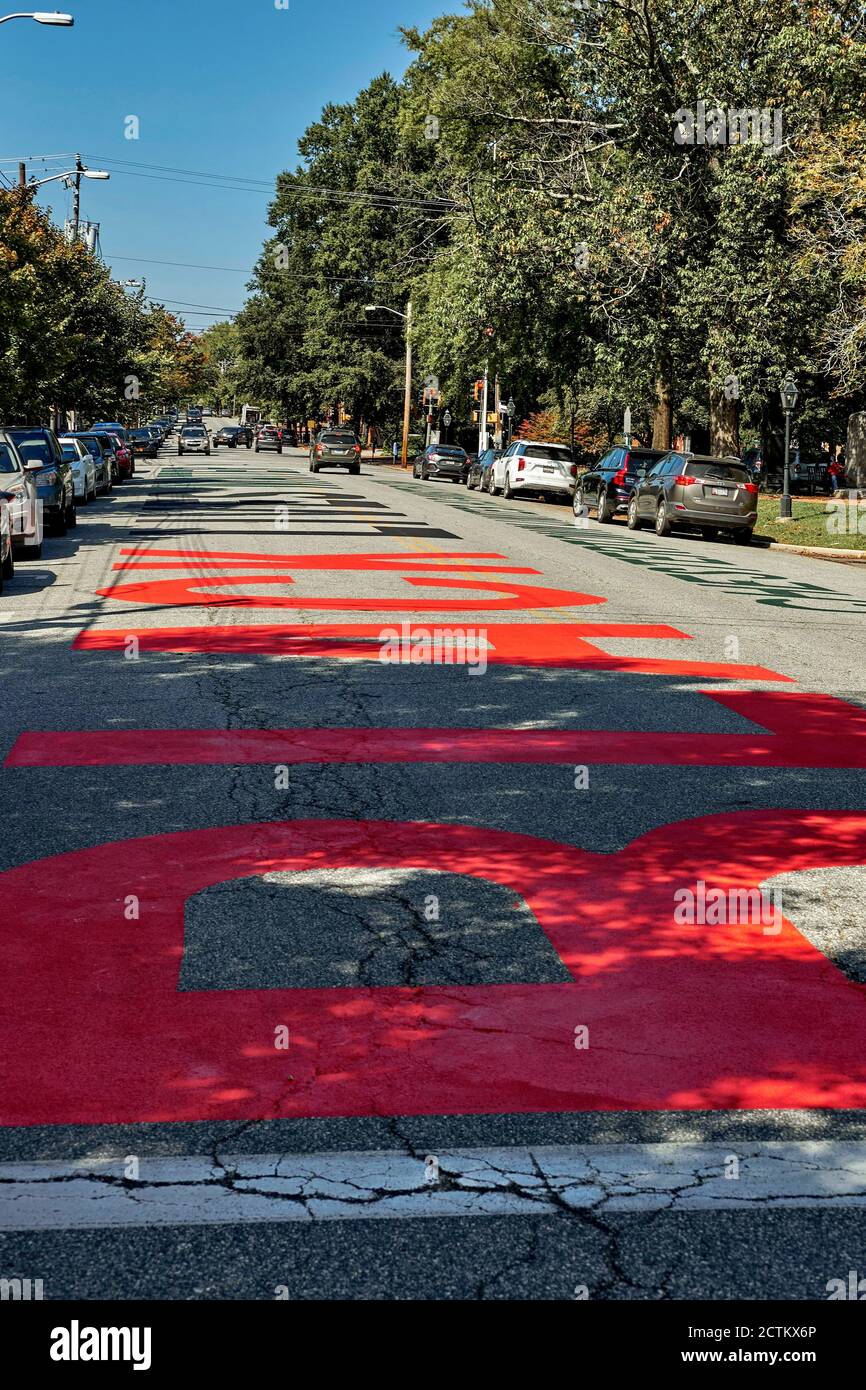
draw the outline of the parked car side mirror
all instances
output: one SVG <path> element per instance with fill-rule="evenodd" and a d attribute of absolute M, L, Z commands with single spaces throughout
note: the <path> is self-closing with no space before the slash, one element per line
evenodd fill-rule
<path fill-rule="evenodd" d="M 39 460 L 29 460 L 25 462 L 25 469 L 29 472 L 37 472 L 42 470 L 42 468 L 46 466 Z"/>

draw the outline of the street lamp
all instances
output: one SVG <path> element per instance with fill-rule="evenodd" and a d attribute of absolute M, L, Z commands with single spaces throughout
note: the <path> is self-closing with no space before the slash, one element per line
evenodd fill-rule
<path fill-rule="evenodd" d="M 386 306 L 372 304 L 363 306 L 365 313 L 381 311 L 390 313 L 405 321 L 406 353 L 404 403 L 401 461 L 404 468 L 408 466 L 408 443 L 411 407 L 412 377 L 412 342 L 411 338 L 412 318 L 412 303 L 409 299 L 405 313 Z"/>
<path fill-rule="evenodd" d="M 792 520 L 792 502 L 790 492 L 790 463 L 791 417 L 798 401 L 798 390 L 793 375 L 789 372 L 782 384 L 780 391 L 782 407 L 785 414 L 785 444 L 783 492 L 780 503 L 779 520 Z"/>
<path fill-rule="evenodd" d="M 26 183 L 27 190 L 35 190 L 53 181 L 64 180 L 74 180 L 80 177 L 96 180 L 109 180 L 111 176 L 109 172 L 103 171 L 82 169 L 78 170 L 74 169 L 39 180 L 32 179 Z"/>
<path fill-rule="evenodd" d="M 506 412 L 508 420 L 508 438 L 507 442 L 510 446 L 513 428 L 513 422 L 515 417 L 516 409 L 515 402 L 510 395 L 506 408 Z"/>
<path fill-rule="evenodd" d="M 70 15 L 56 12 L 28 12 L 8 15 L 0 18 L 0 24 L 17 19 L 31 19 L 41 24 L 66 27 L 74 26 L 74 17 Z"/>

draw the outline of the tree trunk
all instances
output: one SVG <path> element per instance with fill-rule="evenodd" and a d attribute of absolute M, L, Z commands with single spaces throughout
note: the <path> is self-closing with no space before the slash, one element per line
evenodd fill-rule
<path fill-rule="evenodd" d="M 673 425 L 671 367 L 669 359 L 665 359 L 660 363 L 655 388 L 655 401 L 653 415 L 652 448 L 666 451 L 672 449 L 672 431 Z"/>
<path fill-rule="evenodd" d="M 710 453 L 716 457 L 740 455 L 739 427 L 740 406 L 738 398 L 728 399 L 722 387 L 710 386 Z"/>

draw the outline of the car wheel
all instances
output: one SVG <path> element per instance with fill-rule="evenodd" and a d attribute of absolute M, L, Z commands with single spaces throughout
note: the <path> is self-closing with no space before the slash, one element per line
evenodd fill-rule
<path fill-rule="evenodd" d="M 467 490 L 474 490 L 476 485 L 469 477 L 466 478 L 466 484 Z"/>
<path fill-rule="evenodd" d="M 65 520 L 68 529 L 74 529 L 77 525 L 77 509 L 74 500 L 67 509 Z"/>
<path fill-rule="evenodd" d="M 512 500 L 515 495 L 509 475 L 506 471 L 502 493 L 503 498 L 506 500 Z"/>
<path fill-rule="evenodd" d="M 597 519 L 600 524 L 607 524 L 613 519 L 613 512 L 606 492 L 600 490 L 598 495 L 597 506 Z"/>
<path fill-rule="evenodd" d="M 283 453 L 283 448 L 280 444 L 277 448 L 276 452 L 280 455 Z"/>
<path fill-rule="evenodd" d="M 489 475 L 487 491 L 490 496 L 494 496 L 498 495 L 498 490 L 495 486 L 495 481 L 492 467 Z"/>
<path fill-rule="evenodd" d="M 349 473 L 355 475 L 360 475 L 361 470 L 359 465 L 354 465 L 349 468 Z"/>
<path fill-rule="evenodd" d="M 319 465 L 311 461 L 310 466 L 310 471 L 314 473 L 318 473 L 319 469 Z"/>
<path fill-rule="evenodd" d="M 741 545 L 751 545 L 752 541 L 752 532 L 751 528 L 741 528 L 734 532 L 735 543 Z"/>
<path fill-rule="evenodd" d="M 256 444 L 254 450 L 257 454 L 260 450 L 258 444 Z"/>
<path fill-rule="evenodd" d="M 629 503 L 627 517 L 627 527 L 632 530 L 637 530 L 641 529 L 641 521 L 638 511 L 637 496 L 631 496 Z"/>
<path fill-rule="evenodd" d="M 2 564 L 2 570 L 0 570 L 3 580 L 10 580 L 14 578 L 14 558 L 12 546 L 10 538 L 9 551 Z"/>
<path fill-rule="evenodd" d="M 665 500 L 661 499 L 658 504 L 655 522 L 655 531 L 658 536 L 669 536 L 671 533 L 671 527 L 667 512 Z"/>
<path fill-rule="evenodd" d="M 178 450 L 178 456 L 183 456 L 184 451 L 183 448 L 179 447 Z"/>
<path fill-rule="evenodd" d="M 572 508 L 575 516 L 587 516 L 587 509 L 582 487 L 578 487 L 575 492 L 572 501 Z"/>

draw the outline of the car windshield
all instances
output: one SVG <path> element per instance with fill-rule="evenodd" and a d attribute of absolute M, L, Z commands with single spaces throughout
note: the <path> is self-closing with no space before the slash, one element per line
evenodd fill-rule
<path fill-rule="evenodd" d="M 19 451 L 27 461 L 37 461 L 49 465 L 55 461 L 53 452 L 48 442 L 40 439 L 32 440 L 16 439 Z"/>
<path fill-rule="evenodd" d="M 150 431 L 145 429 L 137 429 L 132 431 L 133 438 L 146 440 L 150 438 Z"/>
<path fill-rule="evenodd" d="M 186 438 L 204 438 L 205 432 L 203 428 L 185 428 L 182 435 Z"/>

